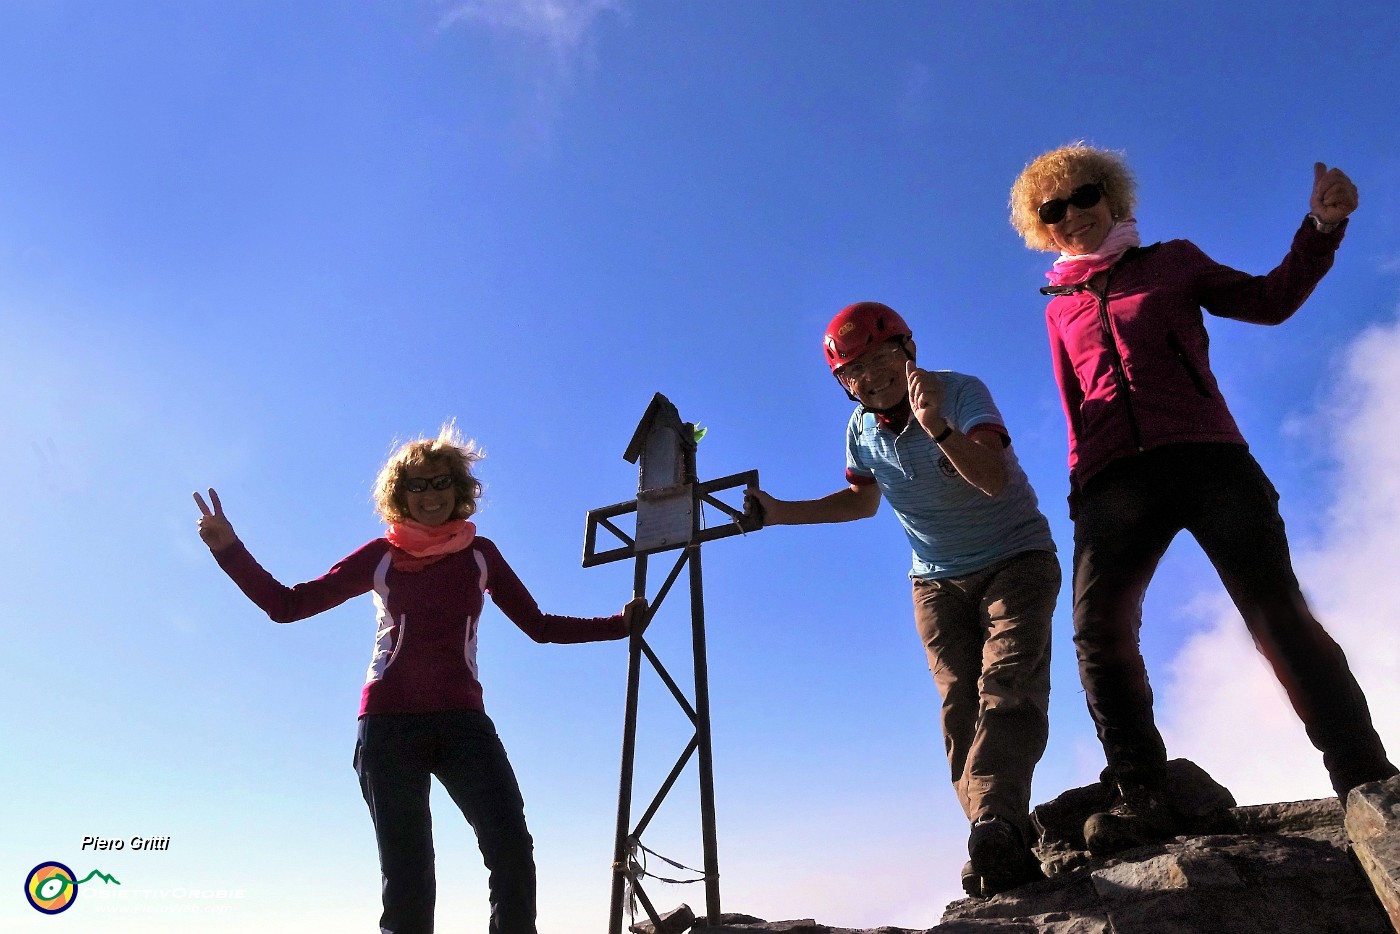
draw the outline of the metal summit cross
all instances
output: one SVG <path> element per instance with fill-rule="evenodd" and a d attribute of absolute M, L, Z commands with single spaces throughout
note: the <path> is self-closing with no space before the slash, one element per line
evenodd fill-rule
<path fill-rule="evenodd" d="M 640 462 L 639 490 L 636 500 L 588 511 L 583 562 L 584 568 L 629 558 L 634 559 L 634 597 L 646 597 L 647 556 L 676 548 L 683 551 L 649 605 L 644 621 L 630 633 L 628 679 L 608 934 L 621 934 L 625 888 L 629 887 L 655 925 L 661 923 L 655 907 L 641 887 L 641 877 L 648 875 L 635 858 L 638 849 L 647 852 L 640 839 L 692 756 L 697 756 L 707 918 L 713 924 L 719 921 L 720 907 L 700 546 L 706 542 L 758 528 L 758 523 L 745 518 L 743 510 L 722 502 L 713 494 L 743 486 L 758 488 L 756 469 L 701 483 L 696 478 L 695 455 L 697 439 L 694 425 L 682 421 L 675 406 L 660 393 L 655 394 L 623 455 L 627 462 Z M 694 734 L 635 827 L 631 823 L 639 687 L 643 656 L 650 663 L 695 728 Z M 643 636 L 673 584 L 688 564 L 695 683 L 693 707 Z M 714 506 L 732 520 L 714 528 L 703 528 L 703 504 Z M 624 544 L 601 553 L 596 548 L 597 528 L 605 528 Z M 635 532 L 628 536 L 612 520 L 635 512 Z"/>

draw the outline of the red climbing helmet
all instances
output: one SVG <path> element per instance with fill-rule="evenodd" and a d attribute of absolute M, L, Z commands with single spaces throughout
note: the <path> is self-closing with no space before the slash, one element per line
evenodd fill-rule
<path fill-rule="evenodd" d="M 827 327 L 823 342 L 825 357 L 832 371 L 858 357 L 870 349 L 892 338 L 912 338 L 912 331 L 899 314 L 886 305 L 876 302 L 859 302 L 846 307 L 835 316 Z"/>

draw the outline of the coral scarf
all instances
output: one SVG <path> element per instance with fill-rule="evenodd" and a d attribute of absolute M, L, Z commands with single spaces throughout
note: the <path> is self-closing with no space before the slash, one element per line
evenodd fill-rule
<path fill-rule="evenodd" d="M 1046 274 L 1052 286 L 1075 285 L 1086 282 L 1096 274 L 1113 266 L 1128 249 L 1140 245 L 1140 239 L 1134 218 L 1128 217 L 1116 222 L 1096 252 L 1076 255 L 1062 253 Z"/>
<path fill-rule="evenodd" d="M 393 547 L 391 562 L 394 568 L 411 572 L 420 570 L 448 555 L 465 549 L 473 542 L 476 532 L 475 524 L 465 519 L 453 519 L 436 526 L 429 526 L 407 519 L 390 525 L 384 536 Z"/>

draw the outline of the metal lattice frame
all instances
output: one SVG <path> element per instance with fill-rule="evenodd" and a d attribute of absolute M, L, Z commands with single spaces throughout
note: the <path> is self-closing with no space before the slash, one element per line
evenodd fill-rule
<path fill-rule="evenodd" d="M 692 757 L 698 761 L 706 916 L 711 923 L 719 922 L 720 901 L 703 598 L 701 544 L 755 529 L 758 524 L 714 495 L 737 487 L 758 488 L 758 473 L 753 470 L 691 485 L 693 526 L 691 537 L 648 606 L 646 617 L 630 634 L 628 677 L 608 934 L 622 934 L 624 891 L 629 886 L 653 923 L 661 923 L 657 911 L 644 890 L 631 857 L 641 837 Z M 694 734 L 635 825 L 631 823 L 638 703 L 643 658 L 653 668 L 694 727 Z M 679 576 L 688 568 L 695 687 L 693 706 L 644 637 L 646 630 Z M 669 547 L 638 551 L 634 538 L 611 521 L 636 511 L 647 492 L 641 491 L 639 499 L 589 511 L 587 518 L 583 567 L 590 567 L 630 558 L 634 560 L 634 597 L 646 597 L 648 555 Z M 713 506 L 732 520 L 714 528 L 700 528 L 701 504 Z M 600 527 L 613 534 L 623 545 L 604 551 L 597 551 L 597 532 Z M 686 474 L 695 477 L 694 448 L 686 452 Z"/>

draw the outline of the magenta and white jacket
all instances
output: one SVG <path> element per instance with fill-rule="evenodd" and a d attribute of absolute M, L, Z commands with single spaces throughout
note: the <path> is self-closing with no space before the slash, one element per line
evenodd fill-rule
<path fill-rule="evenodd" d="M 1129 250 L 1109 271 L 1102 296 L 1085 284 L 1042 287 L 1041 293 L 1051 296 L 1046 316 L 1054 368 L 1069 428 L 1069 461 L 1072 490 L 1078 490 L 1101 469 L 1119 458 L 1169 444 L 1185 442 L 1246 443 L 1211 373 L 1203 312 L 1253 323 L 1278 324 L 1290 317 L 1304 302 L 1331 266 L 1347 224 L 1329 233 L 1318 232 L 1310 220 L 1305 220 L 1281 264 L 1265 276 L 1255 276 L 1217 263 L 1188 240 L 1175 240 Z"/>
<path fill-rule="evenodd" d="M 393 548 L 385 538 L 375 539 L 334 565 L 323 577 L 287 588 L 258 564 L 241 542 L 214 554 L 218 563 L 248 597 L 278 623 L 307 618 L 371 591 L 377 612 L 377 633 L 361 701 L 360 714 L 411 713 L 466 709 L 485 710 L 476 659 L 478 626 L 487 592 L 500 610 L 532 640 L 542 643 L 574 643 L 620 639 L 626 635 L 622 616 L 583 618 L 545 614 L 490 540 L 478 536 L 469 547 L 412 572 L 392 567 Z"/>

